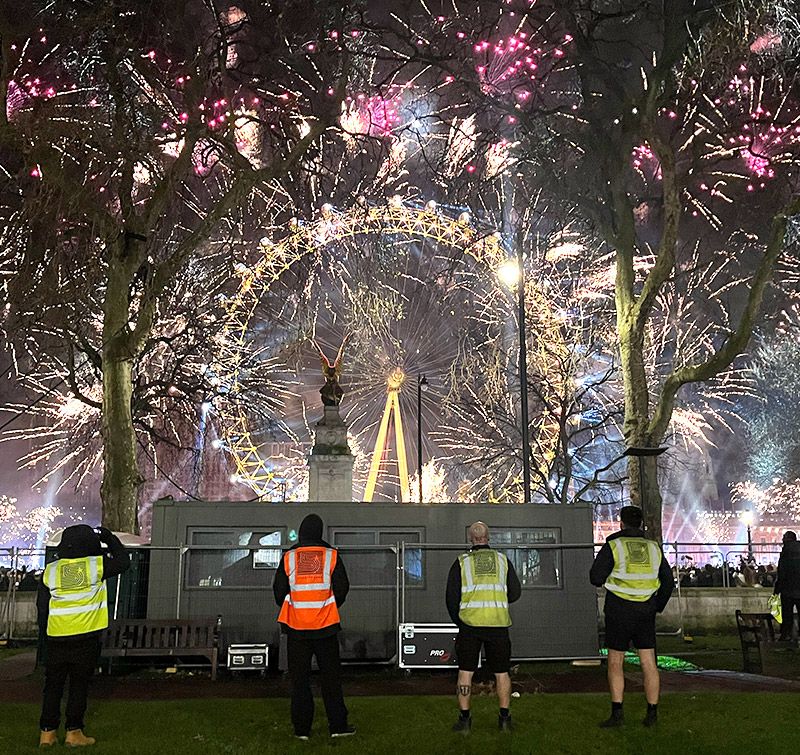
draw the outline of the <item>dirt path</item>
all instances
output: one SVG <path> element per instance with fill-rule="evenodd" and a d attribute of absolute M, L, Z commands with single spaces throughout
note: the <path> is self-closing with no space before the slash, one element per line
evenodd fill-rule
<path fill-rule="evenodd" d="M 212 682 L 205 671 L 190 673 L 185 671 L 178 674 L 142 673 L 99 675 L 93 680 L 92 696 L 96 699 L 123 700 L 167 700 L 209 698 L 288 698 L 288 681 L 284 675 L 273 675 L 265 679 L 259 676 L 231 676 L 223 672 L 219 681 Z M 344 675 L 345 692 L 351 696 L 430 695 L 453 695 L 456 674 L 450 671 L 401 673 L 394 669 L 346 669 Z M 662 687 L 665 692 L 800 692 L 800 682 L 725 671 L 676 672 L 664 671 L 662 675 Z M 513 689 L 520 694 L 606 692 L 605 667 L 597 667 L 558 672 L 519 673 L 513 677 Z M 0 681 L 13 682 L 0 684 L 0 702 L 38 702 L 41 694 L 41 670 L 34 671 L 35 654 L 25 652 L 0 661 Z M 639 670 L 626 670 L 627 689 L 633 692 L 642 691 L 642 679 Z M 489 694 L 493 685 L 477 676 L 475 694 Z"/>

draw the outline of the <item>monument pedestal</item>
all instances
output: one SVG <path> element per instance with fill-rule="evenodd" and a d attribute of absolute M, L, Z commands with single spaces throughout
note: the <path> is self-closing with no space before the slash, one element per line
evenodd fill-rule
<path fill-rule="evenodd" d="M 347 439 L 347 426 L 340 416 L 338 406 L 324 406 L 324 416 L 316 425 L 315 441 L 309 457 L 309 502 L 351 502 L 353 498 L 352 470 L 354 461 Z"/>

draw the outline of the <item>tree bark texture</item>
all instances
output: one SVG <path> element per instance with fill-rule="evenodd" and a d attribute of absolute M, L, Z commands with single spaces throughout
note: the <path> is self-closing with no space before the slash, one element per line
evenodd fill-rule
<path fill-rule="evenodd" d="M 130 273 L 120 256 L 114 255 L 109 263 L 108 284 L 104 300 L 102 429 L 104 470 L 101 488 L 103 525 L 114 531 L 138 533 L 138 490 L 142 481 L 137 462 L 137 441 L 133 423 L 131 404 L 133 389 L 132 379 L 134 359 L 128 322 L 130 302 L 128 298 Z"/>

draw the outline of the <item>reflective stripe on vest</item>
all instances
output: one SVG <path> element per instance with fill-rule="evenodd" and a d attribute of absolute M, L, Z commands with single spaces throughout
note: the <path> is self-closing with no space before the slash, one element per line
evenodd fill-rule
<path fill-rule="evenodd" d="M 461 599 L 459 609 L 459 619 L 469 626 L 488 627 L 509 627 L 511 623 L 507 593 L 508 562 L 506 556 L 491 549 L 482 548 L 459 556 L 461 576 Z"/>
<path fill-rule="evenodd" d="M 332 589 L 332 577 L 338 555 L 336 549 L 313 546 L 297 548 L 289 551 L 284 555 L 284 566 L 289 582 L 289 591 L 281 608 L 278 621 L 296 630 L 313 630 L 339 623 L 340 619 Z"/>
<path fill-rule="evenodd" d="M 48 636 L 59 637 L 79 635 L 104 629 L 108 626 L 107 589 L 103 576 L 103 556 L 98 556 L 71 559 L 60 559 L 47 565 L 42 578 L 45 585 L 50 592 L 47 632 Z"/>
<path fill-rule="evenodd" d="M 623 599 L 635 602 L 646 602 L 658 591 L 660 584 L 658 575 L 662 554 L 659 544 L 642 538 L 621 537 L 608 541 L 614 560 L 614 567 L 605 584 L 606 589 Z"/>

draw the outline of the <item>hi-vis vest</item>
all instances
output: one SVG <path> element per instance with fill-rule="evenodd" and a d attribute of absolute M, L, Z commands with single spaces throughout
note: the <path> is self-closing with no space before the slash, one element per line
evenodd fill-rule
<path fill-rule="evenodd" d="M 459 619 L 467 625 L 479 627 L 511 627 L 507 590 L 508 561 L 505 555 L 489 548 L 482 548 L 461 555 L 459 559 L 461 575 L 461 599 L 459 609 Z"/>
<path fill-rule="evenodd" d="M 289 591 L 281 608 L 278 621 L 296 630 L 315 630 L 339 623 L 340 619 L 332 589 L 332 576 L 337 560 L 337 553 L 335 549 L 317 546 L 295 548 L 286 552 L 284 556 L 284 566 L 289 582 Z"/>
<path fill-rule="evenodd" d="M 107 591 L 106 584 L 103 580 L 103 556 L 92 556 L 82 558 L 60 559 L 47 565 L 43 575 L 43 583 L 49 588 L 50 596 L 47 630 L 48 636 L 61 637 L 84 634 L 105 629 L 108 625 Z"/>
<path fill-rule="evenodd" d="M 608 541 L 614 560 L 614 567 L 605 584 L 605 588 L 621 598 L 636 602 L 645 602 L 656 593 L 660 585 L 658 574 L 663 552 L 657 543 L 640 537 L 621 537 Z"/>

